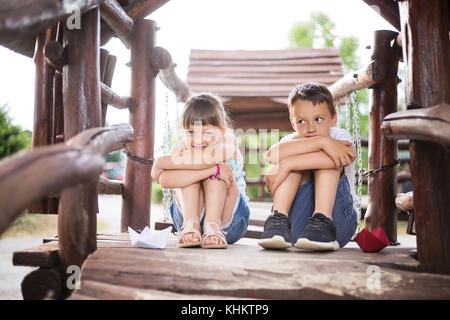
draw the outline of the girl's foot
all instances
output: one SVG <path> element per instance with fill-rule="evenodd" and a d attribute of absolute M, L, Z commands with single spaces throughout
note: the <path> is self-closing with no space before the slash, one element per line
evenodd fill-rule
<path fill-rule="evenodd" d="M 227 243 L 224 232 L 219 224 L 215 222 L 205 221 L 203 226 L 204 232 L 202 238 L 201 244 L 202 248 L 227 248 Z"/>
<path fill-rule="evenodd" d="M 180 232 L 178 236 L 177 245 L 178 248 L 195 247 L 201 245 L 201 240 L 200 227 L 199 223 L 193 220 L 188 220 L 184 222 Z"/>

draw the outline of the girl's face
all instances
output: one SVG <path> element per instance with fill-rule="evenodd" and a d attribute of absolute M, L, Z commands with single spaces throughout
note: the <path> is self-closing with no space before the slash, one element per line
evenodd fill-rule
<path fill-rule="evenodd" d="M 184 130 L 184 136 L 185 144 L 188 149 L 194 149 L 201 150 L 222 140 L 225 132 L 225 128 L 220 128 L 215 126 L 207 125 L 194 125 Z"/>

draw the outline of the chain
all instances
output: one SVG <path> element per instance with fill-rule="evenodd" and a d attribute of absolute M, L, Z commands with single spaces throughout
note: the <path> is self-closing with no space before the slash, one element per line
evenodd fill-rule
<path fill-rule="evenodd" d="M 163 142 L 160 148 L 164 155 L 168 154 L 170 149 L 171 131 L 169 117 L 169 96 L 167 88 L 165 94 L 165 118 L 164 129 Z M 169 211 L 170 205 L 172 201 L 172 190 L 169 188 L 163 188 L 162 191 L 163 199 L 162 197 L 163 211 L 163 221 L 169 221 L 170 217 L 170 213 Z"/>
<path fill-rule="evenodd" d="M 398 159 L 397 158 L 394 162 L 388 165 L 383 166 L 376 169 L 364 170 L 363 171 L 362 175 L 371 177 L 377 174 L 378 172 L 387 170 L 388 169 L 397 165 L 401 161 Z"/>
<path fill-rule="evenodd" d="M 360 132 L 359 113 L 358 96 L 355 90 L 351 95 L 351 101 L 353 116 L 353 131 L 354 142 L 356 146 L 357 156 L 356 154 L 357 162 L 357 192 L 358 226 L 359 230 L 359 223 L 361 215 L 361 209 L 362 187 L 362 156 L 361 139 Z"/>
<path fill-rule="evenodd" d="M 154 161 L 154 159 L 150 158 L 144 158 L 131 154 L 127 148 L 125 151 L 125 153 L 127 156 L 129 158 L 135 161 L 145 164 L 149 165 L 153 165 Z"/>

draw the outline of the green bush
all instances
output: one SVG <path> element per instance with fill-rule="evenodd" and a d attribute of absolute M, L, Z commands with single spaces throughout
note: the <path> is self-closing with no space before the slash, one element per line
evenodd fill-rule
<path fill-rule="evenodd" d="M 152 184 L 152 193 L 151 198 L 152 202 L 158 204 L 162 204 L 163 195 L 162 192 L 162 188 L 158 183 L 154 182 Z"/>
<path fill-rule="evenodd" d="M 0 159 L 10 155 L 20 150 L 25 148 L 29 149 L 31 145 L 31 137 L 27 132 L 22 130 L 19 126 L 12 124 L 12 120 L 9 116 L 6 106 L 0 106 Z"/>

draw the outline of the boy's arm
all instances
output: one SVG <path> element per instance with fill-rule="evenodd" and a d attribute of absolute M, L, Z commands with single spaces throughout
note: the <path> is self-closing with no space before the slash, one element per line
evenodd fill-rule
<path fill-rule="evenodd" d="M 284 159 L 274 166 L 266 177 L 266 189 L 273 195 L 278 186 L 283 182 L 291 171 L 301 171 L 319 169 L 329 169 L 336 168 L 335 162 L 323 151 L 320 151 L 312 153 L 295 155 Z M 349 165 L 354 160 L 349 159 L 344 161 L 342 167 Z"/>
<path fill-rule="evenodd" d="M 270 148 L 265 159 L 272 164 L 276 164 L 289 157 L 305 154 L 309 154 L 320 151 L 324 151 L 335 164 L 335 167 L 340 167 L 350 160 L 354 160 L 355 156 L 355 151 L 352 142 L 344 140 L 338 140 L 334 139 L 329 136 L 322 136 L 305 139 L 294 139 L 284 142 L 278 143 Z"/>
<path fill-rule="evenodd" d="M 286 141 L 279 142 L 269 148 L 266 157 L 266 161 L 272 164 L 275 164 L 288 157 L 294 155 L 319 151 L 322 149 L 321 143 L 322 137 L 314 137 L 309 139 L 303 138 L 292 138 Z"/>

